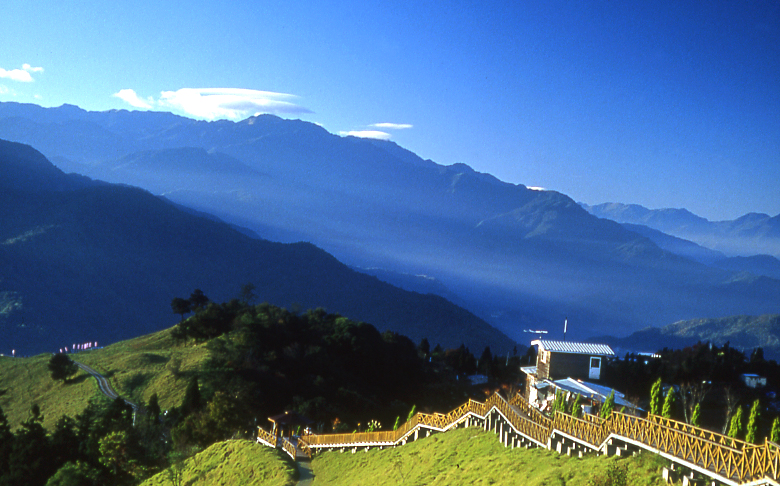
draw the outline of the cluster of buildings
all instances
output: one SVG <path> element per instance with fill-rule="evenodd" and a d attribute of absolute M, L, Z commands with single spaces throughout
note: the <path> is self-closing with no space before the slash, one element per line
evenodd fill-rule
<path fill-rule="evenodd" d="M 570 400 L 578 394 L 582 397 L 581 401 L 584 413 L 598 413 L 593 408 L 603 403 L 614 389 L 598 383 L 602 378 L 602 372 L 606 365 L 607 360 L 615 357 L 614 351 L 607 344 L 584 343 L 537 339 L 530 344 L 537 347 L 536 365 L 520 368 L 525 375 L 524 396 L 529 403 L 545 412 L 549 411 L 557 393 L 564 392 Z M 617 409 L 624 407 L 631 411 L 636 411 L 638 407 L 626 400 L 624 394 L 615 389 L 615 405 Z"/>

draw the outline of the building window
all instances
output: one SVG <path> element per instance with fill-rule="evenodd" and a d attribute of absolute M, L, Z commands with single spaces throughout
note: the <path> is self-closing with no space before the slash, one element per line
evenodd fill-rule
<path fill-rule="evenodd" d="M 600 368 L 600 364 L 601 360 L 600 358 L 592 357 L 590 361 L 590 368 Z"/>

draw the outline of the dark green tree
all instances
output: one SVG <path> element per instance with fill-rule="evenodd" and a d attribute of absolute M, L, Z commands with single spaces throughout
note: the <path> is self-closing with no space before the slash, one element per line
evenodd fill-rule
<path fill-rule="evenodd" d="M 209 303 L 210 299 L 199 289 L 195 289 L 191 295 L 189 300 L 193 308 L 196 312 L 202 309 Z"/>
<path fill-rule="evenodd" d="M 654 415 L 658 415 L 661 411 L 662 393 L 662 381 L 660 377 L 653 383 L 651 388 L 650 397 L 650 413 Z"/>
<path fill-rule="evenodd" d="M 11 484 L 21 484 L 33 486 L 39 485 L 43 486 L 51 474 L 56 470 L 56 466 L 50 459 L 51 454 L 50 443 L 45 430 L 42 425 L 43 417 L 37 404 L 34 404 L 31 409 L 30 417 L 22 424 L 15 437 L 9 460 L 9 472 L 7 476 Z"/>
<path fill-rule="evenodd" d="M 670 387 L 668 390 L 664 403 L 662 413 L 663 418 L 672 418 L 674 414 L 675 410 L 676 400 L 674 388 Z"/>
<path fill-rule="evenodd" d="M 615 392 L 613 389 L 610 394 L 604 402 L 601 409 L 600 414 L 601 418 L 606 419 L 610 416 L 614 408 L 615 402 Z"/>
<path fill-rule="evenodd" d="M 79 451 L 80 442 L 76 432 L 76 422 L 70 417 L 64 415 L 56 422 L 54 430 L 51 434 L 50 439 L 52 455 L 49 459 L 54 462 L 58 468 L 68 462 L 76 461 L 80 458 Z"/>
<path fill-rule="evenodd" d="M 0 478 L 7 477 L 9 470 L 9 460 L 14 444 L 14 439 L 15 439 L 3 410 L 0 407 Z M 1 479 L 0 484 L 6 484 Z"/>
<path fill-rule="evenodd" d="M 74 362 L 71 359 L 67 354 L 61 353 L 57 353 L 52 356 L 49 361 L 48 366 L 52 380 L 61 380 L 64 382 L 71 376 L 76 374 L 79 370 L 78 365 Z"/>
<path fill-rule="evenodd" d="M 191 378 L 185 391 L 185 395 L 181 407 L 182 412 L 187 415 L 199 410 L 201 407 L 201 396 L 199 388 L 199 384 L 197 374 Z"/>
<path fill-rule="evenodd" d="M 92 467 L 87 463 L 79 461 L 67 463 L 57 470 L 55 474 L 48 479 L 44 486 L 101 486 L 100 475 L 99 471 Z"/>
<path fill-rule="evenodd" d="M 429 342 L 427 338 L 422 338 L 422 339 L 417 348 L 418 352 L 420 353 L 423 358 L 427 358 L 430 353 L 430 346 Z"/>
<path fill-rule="evenodd" d="M 750 413 L 746 430 L 745 441 L 751 443 L 756 443 L 758 429 L 760 416 L 760 403 L 757 398 L 752 405 Z M 762 348 L 758 348 L 759 350 Z"/>
<path fill-rule="evenodd" d="M 478 363 L 479 370 L 488 376 L 491 376 L 491 372 L 493 357 L 492 353 L 489 346 L 486 346 L 484 349 L 482 354 L 479 359 L 479 365 Z"/>
<path fill-rule="evenodd" d="M 147 408 L 147 419 L 150 424 L 157 424 L 159 420 L 159 416 L 161 411 L 158 400 L 158 396 L 155 391 L 151 396 L 148 403 Z"/>
<path fill-rule="evenodd" d="M 576 396 L 572 405 L 571 415 L 574 417 L 580 418 L 582 414 L 582 409 L 581 404 L 582 396 L 578 393 Z"/>
<path fill-rule="evenodd" d="M 241 298 L 244 304 L 249 305 L 258 297 L 253 293 L 256 287 L 251 283 L 245 283 L 241 288 Z"/>
<path fill-rule="evenodd" d="M 171 305 L 174 314 L 180 314 L 182 322 L 184 319 L 184 315 L 191 312 L 191 304 L 190 300 L 185 299 L 177 297 L 172 300 Z"/>
<path fill-rule="evenodd" d="M 736 410 L 734 414 L 731 419 L 729 430 L 727 435 L 732 438 L 738 439 L 742 435 L 743 429 L 743 413 L 742 406 L 737 406 Z"/>
<path fill-rule="evenodd" d="M 697 403 L 693 411 L 691 421 L 691 425 L 695 426 L 696 427 L 700 427 L 701 425 L 701 408 L 700 403 Z"/>

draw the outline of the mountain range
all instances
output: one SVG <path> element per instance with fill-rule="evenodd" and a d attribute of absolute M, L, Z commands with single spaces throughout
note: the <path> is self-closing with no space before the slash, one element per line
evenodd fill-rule
<path fill-rule="evenodd" d="M 772 216 L 759 213 L 750 213 L 734 220 L 720 221 L 713 222 L 693 214 L 685 209 L 649 209 L 635 204 L 605 203 L 591 206 L 582 204 L 593 215 L 618 222 L 646 226 L 670 235 L 689 240 L 702 246 L 722 253 L 729 257 L 765 254 L 780 258 L 780 215 Z"/>
<path fill-rule="evenodd" d="M 462 164 L 442 165 L 423 159 L 391 142 L 337 136 L 314 124 L 262 114 L 242 121 L 196 121 L 167 113 L 118 111 L 90 112 L 66 105 L 56 108 L 0 102 L 0 137 L 34 146 L 61 169 L 110 182 L 138 186 L 183 206 L 208 213 L 233 225 L 247 228 L 268 240 L 290 243 L 306 240 L 354 268 L 368 268 L 387 281 L 410 275 L 425 275 L 437 284 L 430 290 L 447 296 L 519 342 L 531 340 L 522 330 L 544 328 L 559 338 L 567 316 L 571 339 L 608 334 L 623 336 L 644 328 L 691 318 L 779 312 L 780 281 L 770 276 L 742 271 L 689 255 L 679 255 L 643 231 L 591 214 L 565 194 L 506 183 Z M 752 218 L 754 233 L 771 242 L 775 218 Z M 748 221 L 744 221 L 740 234 L 747 234 Z"/>
<path fill-rule="evenodd" d="M 679 349 L 703 342 L 708 342 L 720 347 L 727 343 L 732 347 L 741 350 L 749 356 L 753 349 L 762 347 L 766 359 L 780 360 L 780 314 L 756 316 L 732 316 L 724 318 L 681 321 L 658 328 L 649 328 L 638 331 L 624 338 L 617 338 L 604 336 L 593 339 L 599 342 L 606 342 L 619 352 L 638 351 L 656 352 L 664 348 Z"/>
<path fill-rule="evenodd" d="M 310 243 L 283 244 L 252 237 L 227 224 L 182 209 L 167 200 L 138 188 L 94 181 L 79 175 L 65 174 L 30 146 L 0 140 L 0 340 L 6 354 L 14 347 L 19 354 L 51 351 L 85 341 L 112 342 L 172 326 L 179 318 L 172 313 L 171 302 L 174 297 L 188 297 L 196 287 L 218 303 L 239 296 L 241 285 L 253 283 L 258 300 L 299 310 L 320 307 L 406 335 L 418 341 L 425 337 L 448 348 L 465 343 L 478 353 L 485 345 L 503 353 L 513 348 L 514 341 L 469 312 L 439 297 L 401 290 L 368 275 L 354 271 Z"/>

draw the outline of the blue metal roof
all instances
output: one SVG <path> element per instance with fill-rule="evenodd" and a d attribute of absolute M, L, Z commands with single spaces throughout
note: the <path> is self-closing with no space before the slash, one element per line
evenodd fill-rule
<path fill-rule="evenodd" d="M 614 356 L 615 354 L 609 345 L 603 344 L 572 342 L 545 340 L 533 340 L 530 345 L 538 345 L 540 350 L 563 353 L 576 354 L 584 354 L 598 356 Z"/>

